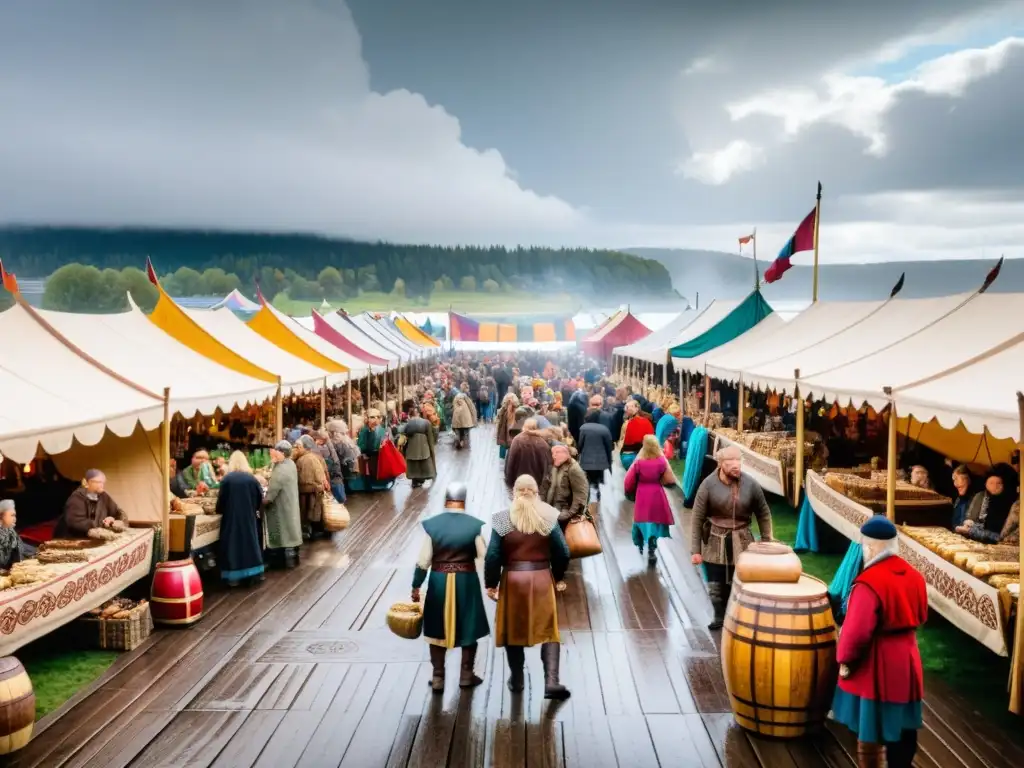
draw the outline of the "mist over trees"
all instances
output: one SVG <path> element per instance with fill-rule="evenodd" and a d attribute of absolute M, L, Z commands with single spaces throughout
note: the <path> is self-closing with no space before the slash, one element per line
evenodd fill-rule
<path fill-rule="evenodd" d="M 268 299 L 282 292 L 297 300 L 345 299 L 372 291 L 426 299 L 435 291 L 517 291 L 599 297 L 607 301 L 644 295 L 653 298 L 673 296 L 671 278 L 662 263 L 612 250 L 408 245 L 360 242 L 298 234 L 227 233 L 190 230 L 8 227 L 0 230 L 0 250 L 9 269 L 22 276 L 60 278 L 47 303 L 80 303 L 86 295 L 99 312 L 123 307 L 126 280 L 139 303 L 147 301 L 142 268 L 150 257 L 167 292 L 177 296 L 224 295 L 237 288 L 252 297 L 257 279 Z"/>

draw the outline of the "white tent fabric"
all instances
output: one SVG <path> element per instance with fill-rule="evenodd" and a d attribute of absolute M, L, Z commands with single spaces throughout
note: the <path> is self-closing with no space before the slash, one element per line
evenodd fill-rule
<path fill-rule="evenodd" d="M 711 329 L 723 320 L 747 299 L 739 300 L 712 300 L 703 310 L 699 310 L 697 316 L 679 333 L 666 344 L 666 353 L 674 347 L 697 338 Z M 673 357 L 673 363 L 677 370 L 695 371 L 691 359 Z"/>
<path fill-rule="evenodd" d="M 255 312 L 260 309 L 260 305 L 244 296 L 238 289 L 235 289 L 222 300 L 209 308 L 216 309 L 225 308 L 248 312 Z"/>
<path fill-rule="evenodd" d="M 415 346 L 401 335 L 396 336 L 393 332 L 368 314 L 361 314 L 348 316 L 364 333 L 372 335 L 390 348 L 396 351 L 405 362 L 421 358 L 423 350 Z"/>
<path fill-rule="evenodd" d="M 281 377 L 283 391 L 287 394 L 311 392 L 321 389 L 326 374 L 329 386 L 341 385 L 347 378 L 345 374 L 330 374 L 283 350 L 254 331 L 228 309 L 199 310 L 185 309 L 186 315 L 222 344 L 259 367 Z"/>
<path fill-rule="evenodd" d="M 770 343 L 776 334 L 783 333 L 787 322 L 779 312 L 773 312 L 744 333 L 730 341 L 703 354 L 689 359 L 685 366 L 691 370 L 703 372 L 707 361 L 713 356 L 723 356 L 751 357 L 759 355 L 766 345 Z"/>
<path fill-rule="evenodd" d="M 725 345 L 708 353 L 703 366 L 707 373 L 715 379 L 733 382 L 738 380 L 742 371 L 756 369 L 772 362 L 810 349 L 863 320 L 879 310 L 885 302 L 879 301 L 862 302 L 817 302 L 789 321 L 782 332 L 774 334 L 755 349 L 725 349 Z"/>
<path fill-rule="evenodd" d="M 363 378 L 371 373 L 371 368 L 366 362 L 346 352 L 297 322 L 291 317 L 278 310 L 268 303 L 264 307 L 303 342 L 323 356 L 351 370 L 352 378 Z"/>
<path fill-rule="evenodd" d="M 0 314 L 0 336 L 3 340 L 0 355 L 0 452 L 20 463 L 32 461 L 40 445 L 50 455 L 66 452 L 76 440 L 84 446 L 94 446 L 102 440 L 107 430 L 120 437 L 131 435 L 140 422 L 146 430 L 156 429 L 163 420 L 163 398 L 130 385 L 75 350 L 48 329 L 32 310 L 17 304 Z"/>
<path fill-rule="evenodd" d="M 687 309 L 682 312 L 669 322 L 645 337 L 631 344 L 618 347 L 613 350 L 613 355 L 659 364 L 665 364 L 669 350 L 674 346 L 673 340 L 681 334 L 687 326 L 703 313 Z"/>
<path fill-rule="evenodd" d="M 335 312 L 320 314 L 321 319 L 329 325 L 335 331 L 357 347 L 372 356 L 386 360 L 388 365 L 393 368 L 400 364 L 400 359 L 397 353 L 383 346 L 356 326 L 348 322 Z M 315 324 L 312 316 L 292 318 L 309 331 L 314 331 Z"/>
<path fill-rule="evenodd" d="M 38 314 L 74 345 L 119 375 L 151 392 L 162 394 L 164 387 L 170 387 L 172 412 L 189 418 L 197 413 L 210 414 L 219 409 L 227 413 L 235 406 L 262 402 L 276 394 L 276 386 L 238 373 L 215 362 L 187 347 L 159 329 L 133 303 L 129 312 L 90 315 L 39 310 Z"/>
<path fill-rule="evenodd" d="M 795 371 L 800 370 L 801 394 L 829 397 L 823 390 L 819 378 L 823 374 L 907 337 L 953 312 L 970 298 L 972 294 L 960 294 L 952 296 L 920 299 L 891 299 L 879 307 L 877 311 L 810 347 L 765 364 L 743 369 L 743 381 L 751 389 L 769 389 L 792 392 L 796 382 Z M 944 351 L 941 347 L 927 350 L 939 360 Z"/>
<path fill-rule="evenodd" d="M 986 293 L 946 297 L 946 304 L 957 301 L 956 311 L 939 313 L 941 300 L 917 300 L 933 303 L 928 311 L 919 310 L 913 313 L 914 323 L 901 322 L 887 337 L 876 336 L 872 346 L 858 354 L 852 348 L 840 365 L 820 368 L 818 372 L 802 378 L 802 388 L 829 401 L 867 403 L 878 409 L 889 402 L 883 391 L 886 386 L 900 391 L 923 386 L 929 379 L 977 359 L 979 340 L 993 350 L 1013 342 L 1024 330 L 1024 317 L 1020 312 L 1024 294 Z M 1009 403 L 995 407 L 1014 407 L 1015 400 L 1012 396 Z M 952 403 L 954 394 L 950 394 L 945 400 Z M 909 300 L 900 304 L 915 303 Z"/>
<path fill-rule="evenodd" d="M 983 434 L 986 429 L 993 437 L 1017 440 L 1021 438 L 1016 393 L 1024 389 L 1024 332 L 1010 340 L 993 347 L 967 361 L 933 377 L 923 379 L 918 383 L 894 389 L 893 393 L 897 414 L 903 416 L 912 415 L 917 421 L 927 422 L 934 418 L 944 427 L 952 430 L 960 421 L 972 433 Z"/>

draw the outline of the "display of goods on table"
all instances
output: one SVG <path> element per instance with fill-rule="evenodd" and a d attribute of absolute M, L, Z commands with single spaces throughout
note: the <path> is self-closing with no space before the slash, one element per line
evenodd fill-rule
<path fill-rule="evenodd" d="M 830 471 L 824 477 L 826 484 L 835 491 L 859 503 L 886 502 L 887 478 L 885 473 L 874 473 L 872 477 L 867 477 Z M 932 490 L 918 487 L 907 482 L 898 480 L 896 486 L 896 503 L 915 502 L 942 504 L 950 504 L 949 499 Z"/>
<path fill-rule="evenodd" d="M 980 579 L 987 580 L 998 575 L 1019 576 L 1020 570 L 1019 556 L 1020 551 L 1018 546 L 978 542 L 943 528 L 930 527 L 901 526 L 901 531 L 914 540 L 941 557 Z"/>
<path fill-rule="evenodd" d="M 80 620 L 85 636 L 90 643 L 95 643 L 98 648 L 108 650 L 132 650 L 142 644 L 152 632 L 153 623 L 148 600 L 135 601 L 125 598 L 115 598 L 92 610 Z"/>
<path fill-rule="evenodd" d="M 764 457 L 777 460 L 785 467 L 795 466 L 797 442 L 795 436 L 787 432 L 745 432 L 741 433 L 737 430 L 728 428 L 715 429 L 715 434 L 729 442 L 743 446 Z M 805 466 L 817 470 L 817 464 L 823 464 L 824 460 L 817 449 L 821 442 L 817 433 L 807 431 L 805 435 L 804 448 Z"/>

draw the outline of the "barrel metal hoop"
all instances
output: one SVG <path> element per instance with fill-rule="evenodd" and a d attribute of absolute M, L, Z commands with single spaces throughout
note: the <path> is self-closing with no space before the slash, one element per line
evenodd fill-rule
<path fill-rule="evenodd" d="M 747 637 L 740 635 L 726 627 L 725 630 L 735 640 L 742 643 L 760 648 L 767 648 L 775 650 L 820 650 L 835 647 L 836 643 L 835 639 L 805 644 L 775 642 L 763 640 L 756 635 L 753 637 Z M 755 670 L 751 669 L 752 679 L 755 679 L 753 674 Z M 750 666 L 754 667 L 753 661 Z"/>
<path fill-rule="evenodd" d="M 757 613 L 780 614 L 791 615 L 794 611 L 793 605 L 765 605 L 749 602 L 738 596 L 737 601 L 740 606 L 747 608 Z M 801 607 L 801 613 L 814 614 L 824 613 L 831 610 L 831 606 L 826 602 L 819 605 L 806 605 Z"/>
<path fill-rule="evenodd" d="M 726 621 L 743 628 L 781 636 L 797 636 L 835 634 L 835 626 L 827 626 L 807 629 L 801 628 L 790 628 L 768 627 L 758 626 L 750 622 L 745 621 L 732 617 L 726 617 Z"/>

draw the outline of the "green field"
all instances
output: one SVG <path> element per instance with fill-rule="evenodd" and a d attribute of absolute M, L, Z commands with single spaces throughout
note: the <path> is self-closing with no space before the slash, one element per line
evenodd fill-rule
<path fill-rule="evenodd" d="M 428 303 L 389 294 L 366 292 L 354 298 L 329 302 L 334 309 L 344 308 L 347 312 L 378 311 L 447 312 L 450 307 L 453 311 L 467 313 L 516 313 L 573 314 L 585 304 L 581 299 L 567 295 L 540 295 L 519 291 L 512 291 L 496 293 L 451 291 L 433 293 Z M 273 306 L 286 313 L 297 316 L 309 315 L 312 308 L 320 309 L 320 302 L 291 300 L 287 295 L 282 293 L 273 298 Z"/>

